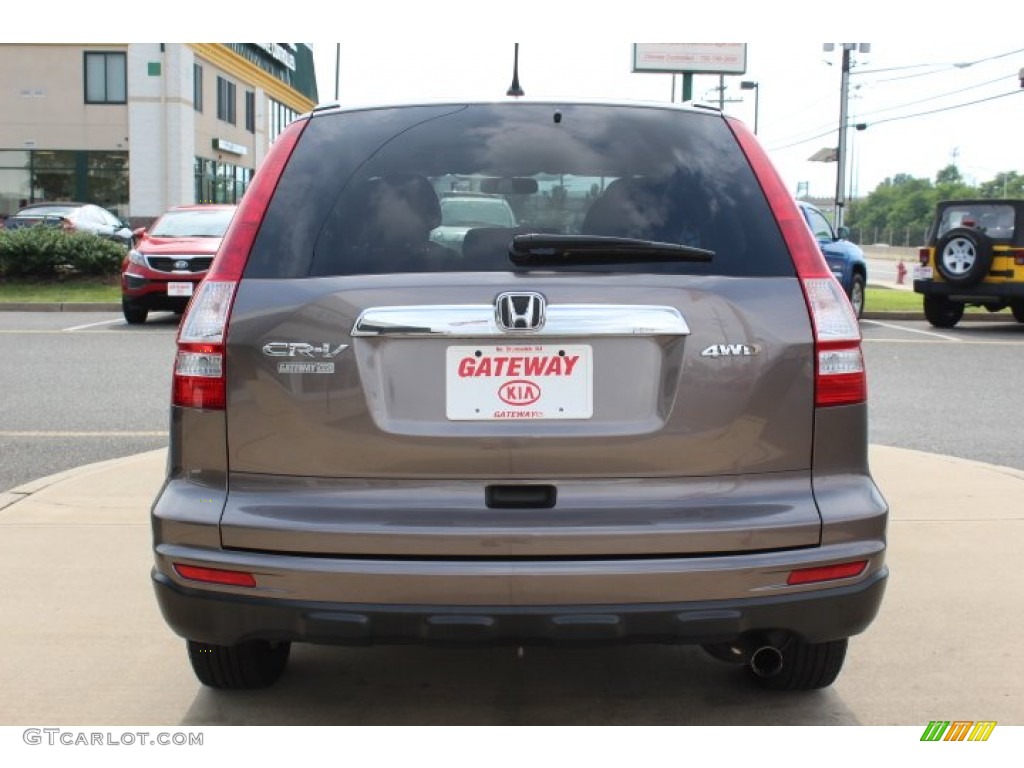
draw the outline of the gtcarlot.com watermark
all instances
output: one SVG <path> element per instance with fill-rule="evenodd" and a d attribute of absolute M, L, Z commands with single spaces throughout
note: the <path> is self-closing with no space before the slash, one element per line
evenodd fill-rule
<path fill-rule="evenodd" d="M 28 728 L 23 731 L 22 738 L 25 744 L 32 746 L 40 745 L 51 746 L 203 746 L 204 733 L 179 732 L 124 731 L 120 732 L 104 731 L 82 731 L 60 728 Z"/>

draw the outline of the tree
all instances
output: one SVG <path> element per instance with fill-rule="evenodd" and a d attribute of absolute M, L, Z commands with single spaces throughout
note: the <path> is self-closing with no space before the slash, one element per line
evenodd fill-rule
<path fill-rule="evenodd" d="M 1024 198 L 1024 176 L 1015 171 L 1003 172 L 977 187 L 967 184 L 956 165 L 951 164 L 937 171 L 934 184 L 930 180 L 903 173 L 887 178 L 863 199 L 851 201 L 848 210 L 846 224 L 861 242 L 880 240 L 899 245 L 920 243 L 931 221 L 938 201 L 977 198 Z"/>

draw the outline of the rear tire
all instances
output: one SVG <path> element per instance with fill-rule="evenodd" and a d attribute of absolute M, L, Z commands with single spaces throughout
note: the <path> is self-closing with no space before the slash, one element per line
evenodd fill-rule
<path fill-rule="evenodd" d="M 253 640 L 231 646 L 215 645 L 192 640 L 187 640 L 188 654 L 193 670 L 200 682 L 209 687 L 236 690 L 265 688 L 277 681 L 285 670 L 290 653 L 290 643 Z"/>
<path fill-rule="evenodd" d="M 122 308 L 125 319 L 128 324 L 133 325 L 144 324 L 148 316 L 148 310 L 123 300 L 122 303 Z"/>
<path fill-rule="evenodd" d="M 962 318 L 964 311 L 964 305 L 952 301 L 944 296 L 925 295 L 923 300 L 924 314 L 929 323 L 935 327 L 942 328 L 953 328 Z"/>
<path fill-rule="evenodd" d="M 847 650 L 848 640 L 844 639 L 819 643 L 809 643 L 794 637 L 780 649 L 782 656 L 782 666 L 778 672 L 768 677 L 760 677 L 750 672 L 756 683 L 762 688 L 779 691 L 814 690 L 828 687 L 834 682 L 842 668 Z"/>
<path fill-rule="evenodd" d="M 854 274 L 852 280 L 850 293 L 849 297 L 857 318 L 862 318 L 865 304 L 865 282 L 864 277 L 859 274 Z"/>
<path fill-rule="evenodd" d="M 1016 302 L 1011 305 L 1011 311 L 1014 318 L 1018 323 L 1024 323 L 1024 302 Z"/>

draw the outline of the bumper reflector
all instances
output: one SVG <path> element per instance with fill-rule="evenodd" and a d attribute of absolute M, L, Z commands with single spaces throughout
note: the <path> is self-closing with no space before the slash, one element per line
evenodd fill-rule
<path fill-rule="evenodd" d="M 860 575 L 867 566 L 867 560 L 862 560 L 828 566 L 803 569 L 792 571 L 787 579 L 787 584 L 791 586 L 854 577 Z"/>
<path fill-rule="evenodd" d="M 252 573 L 200 567 L 196 566 L 174 563 L 173 566 L 176 572 L 183 578 L 195 581 L 243 587 L 255 587 L 257 583 Z"/>

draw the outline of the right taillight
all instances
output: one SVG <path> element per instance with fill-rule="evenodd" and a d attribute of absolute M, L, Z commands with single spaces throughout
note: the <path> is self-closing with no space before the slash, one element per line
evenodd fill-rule
<path fill-rule="evenodd" d="M 815 278 L 802 281 L 815 332 L 816 373 L 815 390 L 815 404 L 821 407 L 860 403 L 866 401 L 866 375 L 861 347 L 861 337 L 857 318 L 841 286 L 835 279 Z"/>
<path fill-rule="evenodd" d="M 777 171 L 755 137 L 743 123 L 733 119 L 727 119 L 765 194 L 791 255 L 803 289 L 813 328 L 815 347 L 815 405 L 819 407 L 858 404 L 866 401 L 866 374 L 861 347 L 861 335 L 857 317 L 840 284 L 833 278 L 819 247 Z"/>
<path fill-rule="evenodd" d="M 172 404 L 183 407 L 222 410 L 226 407 L 226 339 L 230 314 L 236 289 L 271 198 L 286 164 L 308 120 L 295 120 L 278 137 L 242 199 L 222 242 L 211 268 L 190 303 L 181 324 L 177 342 L 178 349 L 173 373 Z"/>
<path fill-rule="evenodd" d="M 930 262 L 930 248 L 924 247 L 919 249 L 919 264 L 922 266 L 928 266 Z"/>

